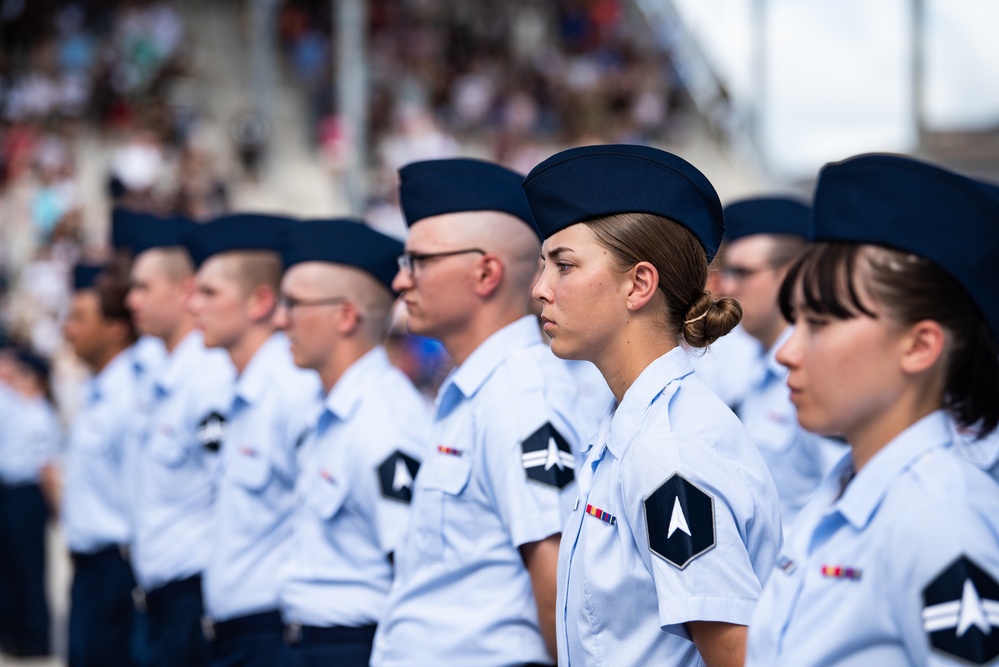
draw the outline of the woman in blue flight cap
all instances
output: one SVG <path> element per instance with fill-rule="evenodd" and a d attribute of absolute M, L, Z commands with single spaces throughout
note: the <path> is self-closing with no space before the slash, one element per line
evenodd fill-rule
<path fill-rule="evenodd" d="M 742 665 L 747 623 L 782 541 L 776 488 L 757 449 L 737 417 L 698 379 L 680 342 L 702 349 L 735 327 L 742 313 L 737 302 L 705 292 L 708 267 L 724 232 L 721 204 L 710 182 L 686 161 L 660 150 L 637 146 L 589 146 L 561 152 L 535 167 L 523 185 L 543 239 L 544 270 L 532 294 L 542 305 L 541 319 L 556 356 L 593 361 L 608 383 L 617 402 L 584 453 L 585 463 L 579 471 L 577 505 L 561 537 L 556 615 L 559 665 Z"/>
<path fill-rule="evenodd" d="M 749 665 L 987 665 L 999 657 L 999 489 L 985 473 L 955 454 L 952 421 L 987 435 L 999 422 L 999 292 L 999 189 L 901 155 L 863 155 L 824 167 L 817 182 L 813 223 L 814 245 L 791 267 L 780 294 L 781 309 L 796 329 L 776 358 L 789 369 L 788 382 L 801 426 L 818 433 L 843 435 L 851 452 L 835 467 L 800 514 L 795 532 L 785 545 L 754 614 L 749 635 Z"/>

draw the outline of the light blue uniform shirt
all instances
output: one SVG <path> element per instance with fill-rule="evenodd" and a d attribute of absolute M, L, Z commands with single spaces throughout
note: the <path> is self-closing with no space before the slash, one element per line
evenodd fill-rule
<path fill-rule="evenodd" d="M 898 667 L 916 665 L 983 664 L 978 660 L 963 662 L 937 648 L 931 649 L 931 642 L 965 651 L 984 641 L 995 641 L 999 627 L 999 497 L 994 480 L 954 454 L 950 426 L 943 412 L 935 412 L 911 426 L 871 458 L 855 477 L 849 453 L 832 471 L 801 514 L 764 591 L 750 627 L 747 664 L 764 667 L 814 665 Z M 974 567 L 962 564 L 961 557 L 972 560 Z"/>
<path fill-rule="evenodd" d="M 62 437 L 61 427 L 52 406 L 43 397 L 25 397 L 8 387 L 4 387 L 4 395 L 0 400 L 5 403 L 9 412 L 0 441 L 0 482 L 13 486 L 39 483 L 42 469 L 57 458 Z"/>
<path fill-rule="evenodd" d="M 372 664 L 380 667 L 442 665 L 473 665 L 480 667 L 551 662 L 538 626 L 537 607 L 530 578 L 518 548 L 560 533 L 563 525 L 562 501 L 575 497 L 574 466 L 580 438 L 574 417 L 577 395 L 572 377 L 542 341 L 536 317 L 522 318 L 491 335 L 443 383 L 435 404 L 433 446 L 417 477 L 410 523 L 402 548 L 397 554 L 397 572 L 386 615 L 376 634 Z"/>
<path fill-rule="evenodd" d="M 136 500 L 139 496 L 141 463 L 143 450 L 142 444 L 147 432 L 153 398 L 152 383 L 159 369 L 167 357 L 165 347 L 160 339 L 149 336 L 141 336 L 125 353 L 130 361 L 137 387 L 128 398 L 128 408 L 119 418 L 123 420 L 126 433 L 122 454 L 123 458 L 122 465 L 125 498 L 129 499 L 126 508 L 129 524 L 129 544 L 133 543 L 137 518 L 137 504 Z"/>
<path fill-rule="evenodd" d="M 999 429 L 993 431 L 981 439 L 977 439 L 977 432 L 974 428 L 968 429 L 959 428 L 954 426 L 956 436 L 955 451 L 961 456 L 990 475 L 993 479 L 999 482 Z"/>
<path fill-rule="evenodd" d="M 776 353 L 794 331 L 789 325 L 767 353 L 759 359 L 758 375 L 736 411 L 762 455 L 775 482 L 780 500 L 781 517 L 785 539 L 789 534 L 799 512 L 831 469 L 849 449 L 844 443 L 813 434 L 800 427 L 786 382 L 788 370 L 776 361 Z"/>
<path fill-rule="evenodd" d="M 93 553 L 110 546 L 126 544 L 130 541 L 130 499 L 126 494 L 125 448 L 128 442 L 129 416 L 134 405 L 139 379 L 129 350 L 122 350 L 101 371 L 87 380 L 82 388 L 81 407 L 74 420 L 67 441 L 61 520 L 68 548 L 75 553 Z"/>
<path fill-rule="evenodd" d="M 207 614 L 215 620 L 224 620 L 278 608 L 279 571 L 289 557 L 295 480 L 298 469 L 296 449 L 316 413 L 321 387 L 317 373 L 295 367 L 285 334 L 275 333 L 261 346 L 236 381 L 220 466 L 211 537 L 214 544 L 203 578 L 204 601 Z"/>
<path fill-rule="evenodd" d="M 211 547 L 212 509 L 215 494 L 214 478 L 225 429 L 224 418 L 232 399 L 234 370 L 228 355 L 220 349 L 205 349 L 200 332 L 191 331 L 163 362 L 152 379 L 149 417 L 146 421 L 138 463 L 135 531 L 132 558 L 137 581 L 148 592 L 169 582 L 201 573 L 207 563 Z"/>
<path fill-rule="evenodd" d="M 649 365 L 629 389 L 615 412 L 605 420 L 587 453 L 579 475 L 579 503 L 563 533 L 559 552 L 557 620 L 559 665 L 703 665 L 683 625 L 690 621 L 712 621 L 746 625 L 781 544 L 780 520 L 776 490 L 763 461 L 738 419 L 697 377 L 683 349 L 677 347 Z"/>
<path fill-rule="evenodd" d="M 394 573 L 388 556 L 395 552 L 405 529 L 416 468 L 424 456 L 429 436 L 430 417 L 427 403 L 401 371 L 391 365 L 383 348 L 377 346 L 353 364 L 326 396 L 318 420 L 302 446 L 301 468 L 296 491 L 298 498 L 291 549 L 280 596 L 283 620 L 309 626 L 367 626 L 380 621 Z"/>

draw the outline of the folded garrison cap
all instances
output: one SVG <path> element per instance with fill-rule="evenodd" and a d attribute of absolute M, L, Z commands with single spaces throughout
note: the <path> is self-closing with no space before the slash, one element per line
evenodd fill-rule
<path fill-rule="evenodd" d="M 284 227 L 295 222 L 291 219 L 279 216 L 251 213 L 239 213 L 222 216 L 204 224 L 196 225 L 185 235 L 183 240 L 197 268 L 212 256 L 224 252 L 246 250 L 260 250 L 280 252 L 281 234 Z"/>
<path fill-rule="evenodd" d="M 725 238 L 731 241 L 756 234 L 774 234 L 798 236 L 807 239 L 809 235 L 811 208 L 798 200 L 785 197 L 757 197 L 736 201 L 724 207 L 725 231 Z"/>
<path fill-rule="evenodd" d="M 999 188 L 905 156 L 885 154 L 866 154 L 826 165 L 819 174 L 813 207 L 813 241 L 850 242 L 880 245 L 915 254 L 933 262 L 952 276 L 966 291 L 980 310 L 995 337 L 999 338 L 999 230 Z"/>
<path fill-rule="evenodd" d="M 112 243 L 115 248 L 130 250 L 134 256 L 146 250 L 157 247 L 180 246 L 185 233 L 197 223 L 179 216 L 163 218 L 150 214 L 132 211 L 116 207 L 112 215 Z"/>
<path fill-rule="evenodd" d="M 79 263 L 75 265 L 73 269 L 73 290 L 77 291 L 96 287 L 98 277 L 103 270 L 103 266 Z"/>
<path fill-rule="evenodd" d="M 558 153 L 536 166 L 524 181 L 523 186 L 541 236 L 545 238 L 576 223 L 622 213 L 648 213 L 668 218 L 686 227 L 700 241 L 710 263 L 725 231 L 721 204 L 713 187 L 706 177 L 692 165 L 675 155 L 655 148 L 633 145 L 598 145 L 575 148 Z"/>
<path fill-rule="evenodd" d="M 449 213 L 494 210 L 515 216 L 534 228 L 534 221 L 522 188 L 523 176 L 497 164 L 468 158 L 454 158 L 415 162 L 400 168 L 400 203 L 409 227 L 425 218 Z"/>
<path fill-rule="evenodd" d="M 298 263 L 314 261 L 335 263 L 350 266 L 367 272 L 391 291 L 391 285 L 398 268 L 397 260 L 404 250 L 403 244 L 396 239 L 379 232 L 357 219 L 342 218 L 338 219 L 303 221 L 287 227 L 283 234 L 281 248 L 283 262 L 286 268 Z"/>

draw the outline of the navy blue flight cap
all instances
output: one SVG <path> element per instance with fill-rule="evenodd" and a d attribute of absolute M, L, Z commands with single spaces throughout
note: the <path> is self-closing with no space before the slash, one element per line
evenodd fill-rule
<path fill-rule="evenodd" d="M 534 229 L 534 220 L 522 188 L 523 175 L 496 164 L 469 158 L 453 158 L 415 162 L 400 168 L 400 203 L 408 225 L 411 226 L 424 218 L 451 213 L 477 211 L 498 211 L 509 214 L 522 220 Z"/>
<path fill-rule="evenodd" d="M 74 265 L 73 272 L 73 290 L 76 291 L 93 288 L 97 286 L 97 279 L 103 270 L 103 266 L 99 265 L 81 264 Z"/>
<path fill-rule="evenodd" d="M 757 197 L 736 201 L 724 207 L 724 215 L 726 231 L 724 237 L 730 241 L 757 234 L 781 235 L 792 235 L 808 239 L 809 232 L 811 208 L 798 200 L 785 197 Z"/>
<path fill-rule="evenodd" d="M 184 234 L 197 224 L 179 216 L 169 218 L 161 218 L 152 214 L 135 212 L 116 208 L 112 216 L 112 242 L 115 248 L 131 250 L 133 257 L 152 248 L 182 246 Z"/>
<path fill-rule="evenodd" d="M 196 267 L 200 267 L 211 256 L 224 252 L 246 250 L 259 250 L 280 252 L 282 229 L 294 221 L 288 218 L 270 215 L 251 213 L 238 213 L 219 217 L 210 222 L 194 226 L 182 239 L 189 252 Z"/>
<path fill-rule="evenodd" d="M 396 239 L 376 231 L 361 220 L 346 218 L 305 221 L 287 227 L 283 234 L 282 257 L 285 268 L 304 262 L 318 261 L 345 265 L 364 270 L 392 292 L 391 284 L 398 269 L 397 259 L 404 251 L 404 244 Z"/>
<path fill-rule="evenodd" d="M 933 262 L 952 276 L 976 304 L 995 337 L 999 339 L 999 225 L 999 188 L 905 156 L 885 154 L 866 154 L 826 165 L 819 174 L 813 207 L 813 240 L 820 242 L 850 242 L 880 245 L 915 254 Z"/>
<path fill-rule="evenodd" d="M 683 225 L 698 239 L 705 251 L 709 262 L 713 259 L 725 230 L 722 207 L 714 188 L 705 176 L 689 163 L 675 155 L 655 148 L 635 145 L 597 145 L 574 148 L 553 155 L 535 167 L 524 181 L 523 186 L 542 238 L 547 238 L 559 231 L 576 223 L 623 213 L 646 213 L 664 217 Z"/>

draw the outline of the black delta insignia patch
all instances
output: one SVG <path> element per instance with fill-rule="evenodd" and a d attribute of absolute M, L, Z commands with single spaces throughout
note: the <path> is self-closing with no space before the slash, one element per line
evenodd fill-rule
<path fill-rule="evenodd" d="M 216 411 L 213 411 L 208 414 L 199 422 L 196 433 L 199 442 L 205 449 L 211 452 L 218 452 L 222 446 L 226 432 L 226 419 L 222 414 Z"/>
<path fill-rule="evenodd" d="M 713 497 L 679 474 L 675 473 L 643 500 L 650 551 L 679 569 L 684 569 L 689 563 L 715 546 L 715 529 Z"/>
<path fill-rule="evenodd" d="M 385 497 L 407 503 L 411 503 L 413 482 L 420 465 L 416 459 L 400 451 L 396 450 L 378 466 L 378 474 L 382 493 Z"/>
<path fill-rule="evenodd" d="M 528 479 L 541 484 L 562 490 L 574 480 L 575 461 L 568 442 L 548 421 L 522 442 L 522 463 Z"/>
<path fill-rule="evenodd" d="M 987 665 L 999 656 L 999 585 L 993 577 L 966 556 L 961 556 L 940 573 L 923 591 L 924 607 L 922 613 L 923 626 L 934 650 L 960 659 L 974 665 Z"/>

